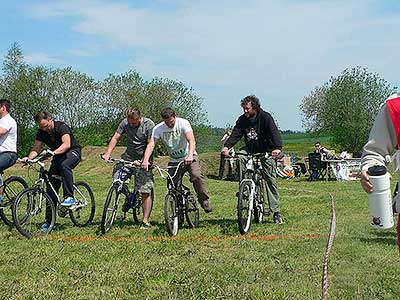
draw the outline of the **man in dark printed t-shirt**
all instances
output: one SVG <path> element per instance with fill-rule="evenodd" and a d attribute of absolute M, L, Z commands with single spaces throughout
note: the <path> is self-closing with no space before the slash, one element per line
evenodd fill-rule
<path fill-rule="evenodd" d="M 150 119 L 143 116 L 139 109 L 135 108 L 132 108 L 127 111 L 126 117 L 122 120 L 110 141 L 106 151 L 103 155 L 103 159 L 109 160 L 114 149 L 124 133 L 127 137 L 127 146 L 126 151 L 122 154 L 121 158 L 135 163 L 140 166 L 143 155 L 154 127 L 154 122 Z M 138 168 L 134 174 L 135 184 L 134 190 L 141 193 L 143 211 L 143 219 L 141 227 L 144 229 L 150 227 L 150 218 L 153 201 L 151 195 L 154 181 L 152 171 Z M 133 174 L 128 174 L 126 175 L 130 176 Z"/>
<path fill-rule="evenodd" d="M 48 112 L 43 111 L 36 114 L 34 118 L 39 128 L 36 135 L 34 146 L 29 155 L 22 160 L 33 159 L 39 155 L 42 145 L 45 144 L 50 150 L 54 156 L 49 171 L 51 175 L 61 175 L 63 188 L 63 193 L 64 201 L 60 204 L 67 207 L 73 207 L 75 203 L 73 192 L 73 174 L 72 170 L 78 165 L 81 160 L 81 147 L 75 138 L 70 127 L 65 123 L 61 121 L 55 121 Z M 51 176 L 49 178 L 57 193 L 61 185 L 60 181 Z M 56 197 L 50 187 L 47 187 L 47 191 L 53 201 L 56 201 Z M 49 220 L 45 220 L 47 221 L 41 226 L 44 231 L 48 228 Z M 46 219 L 50 218 L 50 212 L 49 207 L 46 210 Z"/>

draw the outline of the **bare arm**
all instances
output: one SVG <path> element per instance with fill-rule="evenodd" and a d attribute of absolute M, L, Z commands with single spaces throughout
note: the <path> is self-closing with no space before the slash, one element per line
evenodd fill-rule
<path fill-rule="evenodd" d="M 42 146 L 42 142 L 43 141 L 35 140 L 34 146 L 28 156 L 28 157 L 23 158 L 24 160 L 28 159 L 32 159 L 36 157 L 39 153 Z"/>
<path fill-rule="evenodd" d="M 195 139 L 193 131 L 190 131 L 185 134 L 187 140 L 189 144 L 188 154 L 185 159 L 185 162 L 189 164 L 193 161 L 193 157 L 195 148 Z"/>
<path fill-rule="evenodd" d="M 65 134 L 61 137 L 62 143 L 58 148 L 54 150 L 54 154 L 56 155 L 58 154 L 62 154 L 66 152 L 70 149 L 71 145 L 71 139 L 69 134 Z"/>
<path fill-rule="evenodd" d="M 143 157 L 142 164 L 142 168 L 148 170 L 149 164 L 149 160 L 152 153 L 154 149 L 156 141 L 154 138 L 150 138 L 148 141 L 145 152 Z"/>
<path fill-rule="evenodd" d="M 105 160 L 109 160 L 110 157 L 118 142 L 121 138 L 121 134 L 117 132 L 115 132 L 115 133 L 111 139 L 108 146 L 106 153 L 104 153 L 103 158 Z"/>
<path fill-rule="evenodd" d="M 0 136 L 2 136 L 6 134 L 9 130 L 5 129 L 7 128 L 0 127 Z"/>

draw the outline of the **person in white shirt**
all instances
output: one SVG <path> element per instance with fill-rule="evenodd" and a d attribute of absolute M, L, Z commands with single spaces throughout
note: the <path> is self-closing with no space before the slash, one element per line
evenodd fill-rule
<path fill-rule="evenodd" d="M 8 168 L 15 164 L 17 157 L 17 125 L 15 120 L 11 117 L 9 113 L 11 105 L 9 101 L 5 99 L 0 99 L 0 174 L 1 174 Z M 3 186 L 3 181 L 0 175 L 0 206 L 2 206 L 4 201 L 2 184 Z"/>
<path fill-rule="evenodd" d="M 174 180 L 176 182 L 180 181 L 184 173 L 188 171 L 192 183 L 198 198 L 199 203 L 206 213 L 212 212 L 212 210 L 207 193 L 204 177 L 202 175 L 195 147 L 195 139 L 192 128 L 188 120 L 177 117 L 175 111 L 171 108 L 166 108 L 161 111 L 162 122 L 156 125 L 153 130 L 151 138 L 150 138 L 143 157 L 142 166 L 146 171 L 149 167 L 149 160 L 158 139 L 162 139 L 167 148 L 170 158 L 168 166 L 171 167 L 177 166 L 182 161 L 184 161 L 184 165 L 178 170 L 176 177 Z M 176 169 L 169 168 L 170 172 L 173 174 Z"/>

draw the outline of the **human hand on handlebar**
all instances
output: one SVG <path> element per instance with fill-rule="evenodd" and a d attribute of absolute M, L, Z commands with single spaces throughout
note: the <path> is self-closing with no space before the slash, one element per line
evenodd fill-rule
<path fill-rule="evenodd" d="M 106 161 L 108 161 L 110 159 L 111 155 L 107 153 L 103 153 L 102 155 L 101 153 L 101 158 Z"/>
<path fill-rule="evenodd" d="M 225 147 L 224 146 L 221 152 L 225 157 L 229 156 L 229 148 Z"/>
<path fill-rule="evenodd" d="M 187 155 L 184 160 L 184 162 L 186 165 L 190 165 L 194 160 L 194 159 L 193 155 Z"/>
<path fill-rule="evenodd" d="M 54 151 L 47 149 L 48 150 L 43 150 L 40 155 L 43 156 L 50 156 L 48 157 L 53 156 L 55 155 Z"/>
<path fill-rule="evenodd" d="M 271 152 L 272 157 L 276 158 L 280 155 L 281 151 L 280 149 L 276 149 Z"/>

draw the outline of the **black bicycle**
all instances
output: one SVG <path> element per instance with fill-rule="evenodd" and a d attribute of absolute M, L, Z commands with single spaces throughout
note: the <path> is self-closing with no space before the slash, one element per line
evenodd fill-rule
<path fill-rule="evenodd" d="M 19 193 L 24 189 L 28 188 L 28 184 L 26 182 L 22 177 L 16 176 L 11 176 L 7 178 L 3 181 L 3 173 L 0 174 L 2 184 L 0 186 L 3 190 L 3 202 L 1 207 L 0 205 L 0 217 L 6 225 L 13 226 L 14 222 L 12 216 L 12 205 L 16 198 Z"/>
<path fill-rule="evenodd" d="M 248 154 L 246 161 L 246 166 L 240 176 L 241 179 L 239 187 L 237 210 L 238 226 L 241 234 L 246 234 L 250 230 L 252 218 L 252 214 L 254 214 L 254 219 L 256 223 L 262 223 L 265 212 L 264 203 L 264 196 L 265 184 L 262 175 L 262 170 L 261 159 L 266 157 L 266 153 L 258 153 L 256 154 Z"/>
<path fill-rule="evenodd" d="M 176 236 L 180 227 L 182 229 L 185 217 L 189 228 L 193 228 L 199 225 L 199 210 L 195 198 L 188 187 L 185 186 L 182 182 L 182 178 L 179 178 L 178 183 L 175 185 L 173 180 L 178 173 L 179 169 L 183 166 L 183 162 L 181 162 L 175 166 L 171 166 L 167 168 L 176 168 L 174 173 L 172 176 L 167 170 L 155 165 L 162 178 L 167 179 L 167 183 L 168 191 L 164 203 L 164 214 L 167 230 L 170 236 Z"/>
<path fill-rule="evenodd" d="M 93 193 L 91 189 L 87 183 L 83 181 L 76 182 L 73 184 L 75 204 L 68 208 L 61 206 L 62 200 L 49 180 L 50 176 L 58 180 L 62 180 L 61 176 L 57 175 L 52 175 L 45 169 L 45 165 L 43 161 L 50 157 L 48 154 L 46 155 L 41 155 L 34 159 L 23 162 L 32 168 L 38 165 L 39 178 L 32 187 L 28 187 L 19 193 L 12 207 L 12 214 L 17 230 L 26 237 L 30 238 L 43 236 L 51 232 L 55 224 L 56 216 L 56 212 L 61 217 L 65 217 L 68 213 L 72 222 L 75 226 L 82 227 L 89 225 L 92 221 L 95 213 L 95 201 Z M 57 207 L 46 190 L 46 186 L 50 188 L 56 197 Z M 49 225 L 45 227 L 42 226 L 45 219 Z M 50 216 L 46 219 L 46 208 Z"/>
<path fill-rule="evenodd" d="M 130 192 L 128 184 L 130 177 L 141 167 L 135 165 L 134 162 L 121 159 L 110 158 L 108 162 L 116 163 L 113 181 L 106 198 L 103 210 L 101 225 L 101 232 L 104 234 L 109 231 L 116 220 L 120 221 L 125 220 L 127 214 L 131 209 L 134 222 L 138 223 L 143 212 L 141 194 L 139 191 Z M 122 196 L 123 203 L 121 213 L 117 212 L 121 201 Z M 151 196 L 154 201 L 154 190 L 151 190 Z M 100 156 L 103 160 L 103 155 Z"/>

